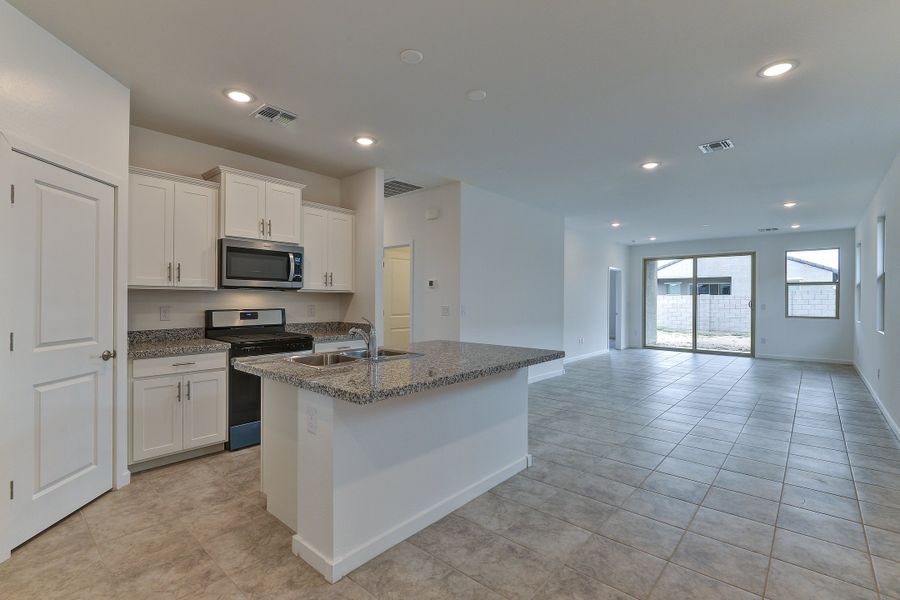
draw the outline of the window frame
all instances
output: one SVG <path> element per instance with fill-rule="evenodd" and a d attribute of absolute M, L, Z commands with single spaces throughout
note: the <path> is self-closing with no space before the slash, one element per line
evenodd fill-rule
<path fill-rule="evenodd" d="M 784 306 L 784 316 L 788 319 L 840 320 L 841 297 L 842 265 L 841 247 L 831 246 L 830 247 L 790 249 L 785 251 L 783 264 L 784 268 L 784 280 L 785 288 L 784 297 L 785 301 Z M 838 264 L 837 281 L 833 282 L 789 282 L 787 270 L 788 258 L 789 253 L 815 251 L 834 251 L 835 249 L 838 253 Z M 789 294 L 791 286 L 822 286 L 825 285 L 835 285 L 835 316 L 789 315 L 789 308 L 790 298 Z"/>
<path fill-rule="evenodd" d="M 862 283 L 862 242 L 857 242 L 855 246 L 855 268 L 854 307 L 854 311 L 855 321 L 857 325 L 861 325 Z"/>
<path fill-rule="evenodd" d="M 886 305 L 886 238 L 886 216 L 882 215 L 877 218 L 876 225 L 876 249 L 875 290 L 875 315 L 874 323 L 876 332 L 885 335 L 887 310 Z"/>

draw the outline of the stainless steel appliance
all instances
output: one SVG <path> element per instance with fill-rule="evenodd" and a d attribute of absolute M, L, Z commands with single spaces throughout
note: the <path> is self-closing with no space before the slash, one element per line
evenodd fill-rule
<path fill-rule="evenodd" d="M 285 308 L 255 310 L 209 310 L 205 311 L 206 327 L 205 334 L 207 338 L 225 341 L 231 344 L 230 354 L 231 358 L 286 353 L 301 354 L 313 352 L 313 336 L 285 331 Z M 260 424 L 261 401 L 260 378 L 240 371 L 230 365 L 228 379 L 228 415 L 229 437 L 227 448 L 233 450 L 260 443 Z"/>
<path fill-rule="evenodd" d="M 300 246 L 262 241 L 222 238 L 220 242 L 219 255 L 219 288 L 264 288 L 299 289 L 303 287 L 303 248 Z"/>

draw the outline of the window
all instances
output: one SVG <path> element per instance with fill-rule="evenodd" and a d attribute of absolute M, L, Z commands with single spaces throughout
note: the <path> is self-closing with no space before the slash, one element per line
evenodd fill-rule
<path fill-rule="evenodd" d="M 881 333 L 885 333 L 886 284 L 885 283 L 885 274 L 886 270 L 885 263 L 885 217 L 881 216 L 877 221 L 876 240 L 876 330 Z"/>
<path fill-rule="evenodd" d="M 839 318 L 840 251 L 837 247 L 831 249 L 790 251 L 786 252 L 786 317 L 821 318 Z"/>
<path fill-rule="evenodd" d="M 697 283 L 698 295 L 731 295 L 731 277 L 723 277 L 721 278 L 697 278 Z M 693 282 L 692 278 L 686 278 L 682 279 L 658 279 L 658 295 L 683 295 L 688 296 L 692 295 L 693 287 Z"/>
<path fill-rule="evenodd" d="M 854 307 L 855 319 L 857 324 L 861 323 L 861 243 L 857 243 L 855 253 L 855 286 Z"/>

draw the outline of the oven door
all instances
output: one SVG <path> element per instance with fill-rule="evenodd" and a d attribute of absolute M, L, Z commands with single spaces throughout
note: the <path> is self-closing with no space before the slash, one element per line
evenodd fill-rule
<path fill-rule="evenodd" d="M 220 242 L 220 273 L 219 288 L 274 288 L 299 289 L 303 287 L 302 268 L 303 247 L 261 241 L 241 240 L 222 238 Z"/>

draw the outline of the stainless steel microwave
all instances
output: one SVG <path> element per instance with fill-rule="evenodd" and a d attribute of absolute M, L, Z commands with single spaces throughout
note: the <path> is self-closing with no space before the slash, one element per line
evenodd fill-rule
<path fill-rule="evenodd" d="M 254 288 L 299 289 L 303 288 L 303 248 L 300 246 L 262 241 L 221 238 L 219 250 L 219 288 Z"/>

